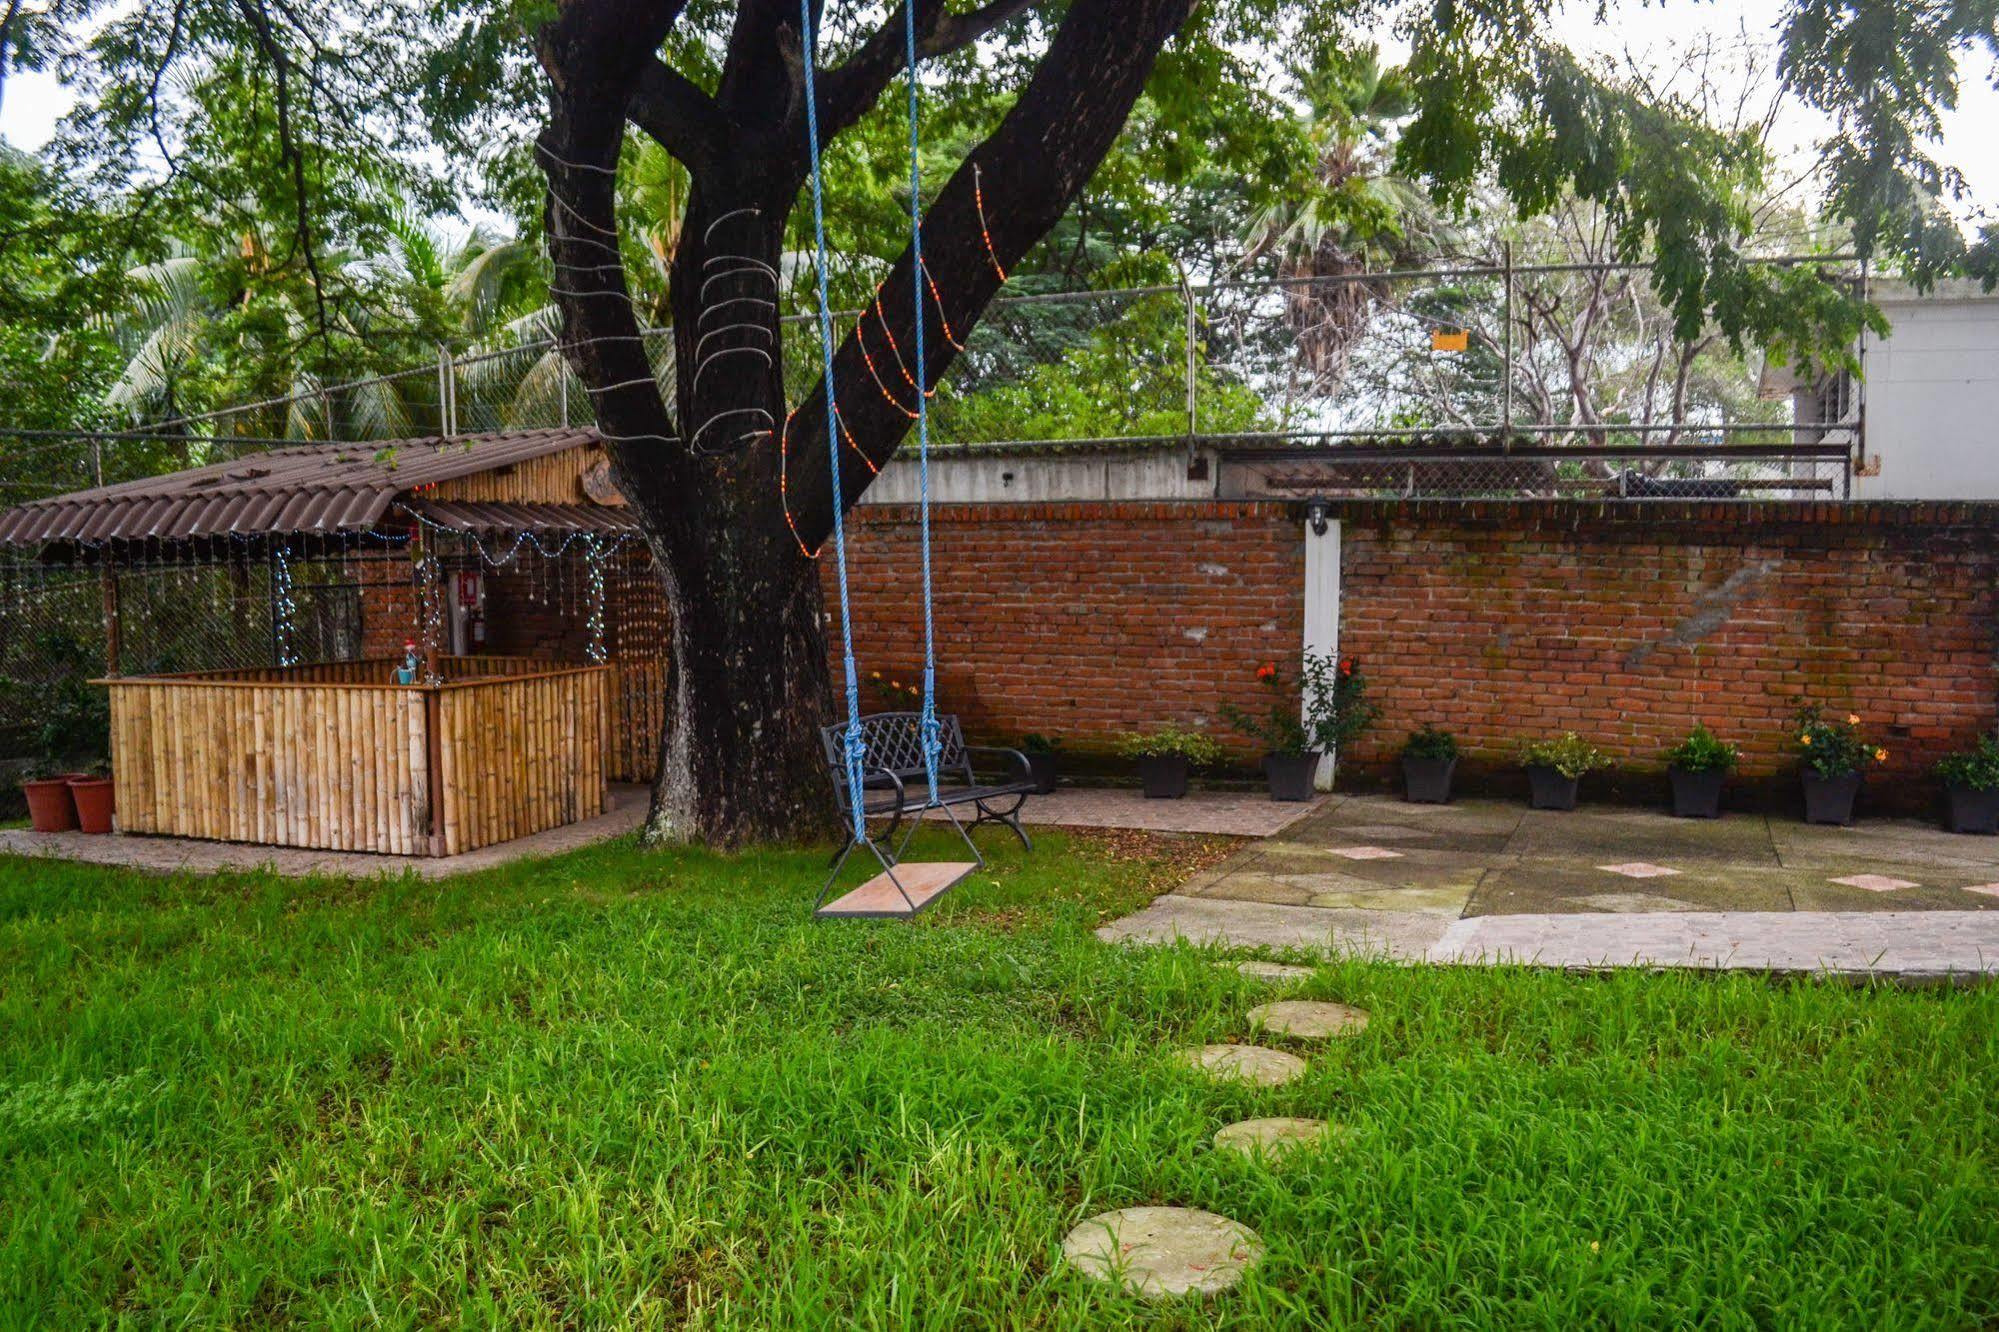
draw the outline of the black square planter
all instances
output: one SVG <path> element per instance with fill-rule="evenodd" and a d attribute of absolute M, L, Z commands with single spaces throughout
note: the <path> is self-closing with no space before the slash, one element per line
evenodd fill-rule
<path fill-rule="evenodd" d="M 1696 772 L 1675 767 L 1668 769 L 1672 790 L 1673 813 L 1676 817 L 1716 819 L 1720 817 L 1721 797 L 1727 774 L 1720 769 Z"/>
<path fill-rule="evenodd" d="M 1954 833 L 1991 835 L 1999 832 L 1999 788 L 1980 790 L 1959 786 L 1946 787 L 1947 827 Z"/>
<path fill-rule="evenodd" d="M 1263 760 L 1271 800 L 1283 802 L 1302 802 L 1312 800 L 1314 793 L 1314 780 L 1320 757 L 1317 753 L 1300 754 L 1270 754 Z"/>
<path fill-rule="evenodd" d="M 1033 794 L 1052 794 L 1057 788 L 1059 777 L 1059 755 L 1051 751 L 1030 751 L 1025 753 L 1029 779 L 1034 783 Z"/>
<path fill-rule="evenodd" d="M 1457 761 L 1455 757 L 1445 759 L 1404 757 L 1401 762 L 1405 779 L 1405 798 L 1411 803 L 1444 804 L 1450 803 L 1452 778 Z"/>
<path fill-rule="evenodd" d="M 1527 768 L 1530 785 L 1530 806 L 1535 809 L 1554 810 L 1575 810 L 1578 801 L 1579 779 L 1565 776 L 1553 767 L 1535 765 Z"/>
<path fill-rule="evenodd" d="M 1187 791 L 1190 768 L 1189 760 L 1183 755 L 1142 756 L 1138 760 L 1138 768 L 1144 796 L 1149 799 L 1176 799 L 1184 797 Z"/>
<path fill-rule="evenodd" d="M 1802 774 L 1806 822 L 1814 824 L 1845 826 L 1853 823 L 1853 808 L 1862 781 L 1858 772 L 1826 777 L 1808 768 Z"/>

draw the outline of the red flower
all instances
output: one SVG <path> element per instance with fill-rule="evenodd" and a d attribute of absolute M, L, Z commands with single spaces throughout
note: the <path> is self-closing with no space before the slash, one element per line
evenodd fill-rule
<path fill-rule="evenodd" d="M 1260 681 L 1270 681 L 1276 678 L 1277 668 L 1274 663 L 1266 662 L 1258 667 L 1256 671 L 1256 678 Z"/>
<path fill-rule="evenodd" d="M 1346 658 L 1341 662 L 1339 670 L 1342 675 L 1353 675 L 1357 670 L 1358 666 L 1357 659 L 1353 658 Z"/>

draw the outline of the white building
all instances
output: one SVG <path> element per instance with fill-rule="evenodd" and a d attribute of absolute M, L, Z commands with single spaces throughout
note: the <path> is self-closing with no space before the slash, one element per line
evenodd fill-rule
<path fill-rule="evenodd" d="M 1766 396 L 1792 396 L 1797 421 L 1865 421 L 1852 492 L 1854 499 L 1999 499 L 1999 292 L 1987 293 L 1974 281 L 1941 282 L 1926 295 L 1903 283 L 1878 283 L 1870 294 L 1891 325 L 1888 337 L 1865 336 L 1860 352 L 1864 376 L 1858 386 L 1846 377 L 1805 386 L 1780 365 L 1765 368 L 1762 384 Z M 1800 441 L 1841 437 L 1849 432 L 1800 432 Z"/>

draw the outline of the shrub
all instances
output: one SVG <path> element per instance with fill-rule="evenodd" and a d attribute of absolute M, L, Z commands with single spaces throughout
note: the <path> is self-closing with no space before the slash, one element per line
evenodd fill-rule
<path fill-rule="evenodd" d="M 1420 760 L 1450 760 L 1458 757 L 1459 747 L 1454 735 L 1427 722 L 1418 730 L 1411 733 L 1402 748 L 1401 757 Z"/>
<path fill-rule="evenodd" d="M 1999 788 L 1999 740 L 1989 735 L 1980 738 L 1972 749 L 1954 752 L 1939 761 L 1935 768 L 1936 778 L 1946 786 L 1981 791 Z"/>
<path fill-rule="evenodd" d="M 1665 752 L 1664 758 L 1669 766 L 1689 773 L 1726 772 L 1735 768 L 1738 758 L 1738 750 L 1734 744 L 1719 740 L 1703 725 L 1696 725 L 1684 741 Z"/>
<path fill-rule="evenodd" d="M 1047 736 L 1037 733 L 1028 733 L 1022 737 L 1021 748 L 1023 752 L 1033 754 L 1052 754 L 1060 751 L 1062 744 L 1061 738 Z"/>
<path fill-rule="evenodd" d="M 1884 762 L 1888 752 L 1867 742 L 1860 731 L 1861 718 L 1856 714 L 1848 714 L 1844 722 L 1825 719 L 1821 706 L 1812 705 L 1800 710 L 1797 717 L 1798 732 L 1797 743 L 1805 765 L 1821 777 L 1838 777 L 1857 772 L 1870 762 Z"/>
<path fill-rule="evenodd" d="M 1577 779 L 1589 772 L 1609 765 L 1607 757 L 1571 730 L 1552 740 L 1535 741 L 1525 746 L 1520 753 L 1523 766 L 1552 768 L 1566 778 Z"/>
<path fill-rule="evenodd" d="M 1124 734 L 1118 742 L 1118 752 L 1132 758 L 1180 756 L 1197 766 L 1212 764 L 1221 757 L 1221 749 L 1217 742 L 1205 734 L 1167 725 L 1148 732 Z"/>
<path fill-rule="evenodd" d="M 1257 666 L 1256 679 L 1273 696 L 1265 715 L 1255 717 L 1228 703 L 1222 705 L 1223 718 L 1245 734 L 1262 741 L 1271 752 L 1285 756 L 1329 752 L 1356 738 L 1379 716 L 1379 708 L 1366 698 L 1367 684 L 1356 658 L 1339 660 L 1329 654 L 1304 653 L 1295 691 L 1274 661 Z"/>

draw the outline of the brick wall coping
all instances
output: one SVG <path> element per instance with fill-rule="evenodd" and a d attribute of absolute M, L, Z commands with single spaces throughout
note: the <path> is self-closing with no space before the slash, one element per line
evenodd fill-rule
<path fill-rule="evenodd" d="M 1841 528 L 1900 527 L 1949 527 L 1999 530 L 1999 501 L 1883 501 L 1601 500 L 1545 499 L 1477 500 L 1330 499 L 1328 516 L 1352 522 L 1402 522 L 1446 526 L 1611 524 L 1641 526 L 1692 524 L 1719 526 L 1775 525 Z M 1148 501 L 1028 501 L 933 504 L 932 521 L 939 523 L 1150 521 L 1181 519 L 1302 519 L 1306 502 L 1292 499 L 1238 500 L 1191 499 Z M 917 521 L 917 505 L 864 505 L 850 512 L 850 521 L 884 526 Z"/>

